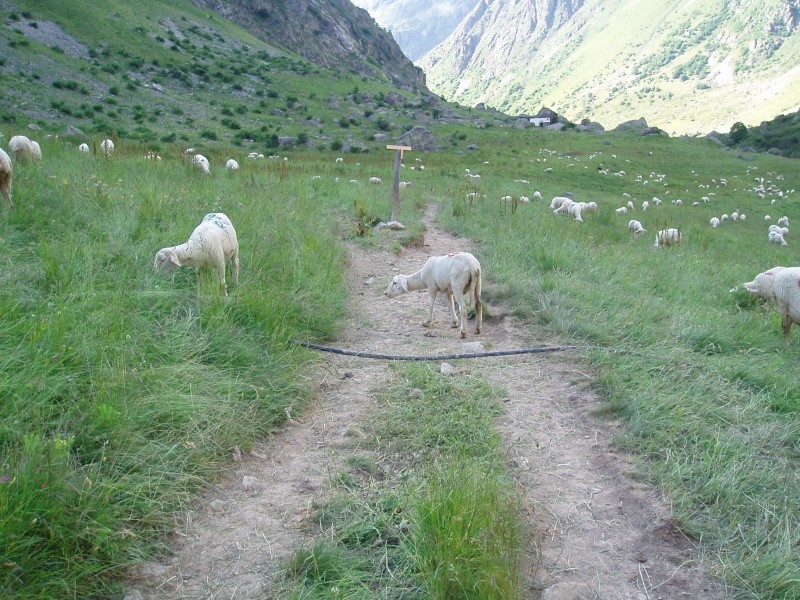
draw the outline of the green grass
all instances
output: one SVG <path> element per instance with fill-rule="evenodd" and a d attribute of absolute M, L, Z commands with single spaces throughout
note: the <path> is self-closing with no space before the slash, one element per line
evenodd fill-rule
<path fill-rule="evenodd" d="M 439 212 L 450 229 L 482 241 L 476 250 L 497 297 L 520 304 L 517 313 L 528 317 L 533 326 L 570 341 L 589 344 L 585 357 L 601 369 L 600 389 L 608 401 L 605 409 L 623 418 L 629 426 L 619 443 L 637 454 L 654 482 L 666 490 L 682 527 L 718 559 L 718 571 L 743 597 L 792 598 L 800 597 L 800 557 L 796 543 L 800 530 L 800 482 L 795 465 L 798 458 L 800 391 L 797 382 L 798 330 L 790 344 L 784 343 L 776 310 L 753 300 L 745 291 L 727 291 L 773 265 L 797 265 L 797 250 L 767 244 L 764 214 L 800 219 L 796 193 L 773 204 L 752 192 L 756 177 L 764 177 L 786 191 L 800 188 L 796 161 L 749 154 L 746 160 L 711 147 L 707 142 L 627 137 L 600 138 L 574 134 L 553 137 L 529 131 L 526 143 L 505 143 L 503 156 L 482 169 L 481 187 L 494 193 L 468 209 L 459 195 Z M 551 196 L 571 190 L 576 200 L 597 200 L 602 210 L 582 224 L 552 214 L 547 205 Z M 546 200 L 520 208 L 513 214 L 496 199 L 503 193 L 518 193 L 511 182 L 525 173 Z M 612 211 L 626 202 L 622 192 L 632 193 L 637 205 L 657 194 L 665 203 L 659 208 L 617 217 Z M 681 227 L 685 239 L 681 247 L 654 249 L 654 231 L 664 225 Z M 709 217 L 738 209 L 749 215 L 746 223 L 725 222 L 717 231 L 707 226 Z M 640 238 L 627 234 L 627 220 L 639 217 L 650 231 Z M 597 174 L 598 164 L 627 173 L 621 177 Z M 441 163 L 456 173 L 464 161 L 446 158 Z M 710 202 L 689 206 L 709 191 L 716 193 Z M 650 181 L 649 187 L 634 182 L 637 173 Z M 656 188 L 651 173 L 667 175 Z M 673 207 L 669 201 L 681 196 L 684 207 Z M 727 177 L 728 186 L 711 183 Z"/>
<path fill-rule="evenodd" d="M 354 456 L 346 473 L 337 475 L 335 483 L 342 491 L 320 509 L 315 521 L 321 528 L 321 540 L 311 547 L 298 549 L 288 563 L 288 589 L 281 598 L 431 598 L 439 600 L 454 598 L 517 599 L 521 591 L 521 557 L 524 535 L 519 504 L 503 463 L 499 437 L 493 429 L 493 417 L 499 413 L 499 392 L 476 376 L 444 377 L 428 365 L 412 365 L 399 372 L 399 376 L 383 394 L 381 407 L 368 424 L 371 442 L 367 449 L 380 452 L 389 468 L 380 468 L 365 457 Z"/>
<path fill-rule="evenodd" d="M 125 568 L 160 548 L 178 513 L 227 462 L 234 445 L 245 449 L 281 425 L 289 408 L 297 412 L 312 392 L 304 374 L 312 357 L 287 343 L 291 339 L 324 339 L 333 336 L 345 310 L 344 253 L 338 242 L 348 209 L 332 192 L 316 193 L 302 163 L 276 169 L 266 161 L 247 163 L 235 176 L 219 169 L 209 178 L 179 161 L 148 162 L 137 154 L 109 159 L 79 154 L 70 144 L 43 142 L 44 161 L 39 165 L 16 164 L 13 192 L 15 208 L 3 214 L 0 242 L 6 262 L 0 294 L 0 398 L 0 556 L 0 595 L 17 598 L 70 597 L 111 597 Z M 151 271 L 156 249 L 184 241 L 205 213 L 222 210 L 232 218 L 240 238 L 241 282 L 224 301 L 210 273 L 180 270 L 172 277 Z"/>
<path fill-rule="evenodd" d="M 1 213 L 0 256 L 4 256 L 0 307 L 0 595 L 17 598 L 117 596 L 125 569 L 161 550 L 174 518 L 227 463 L 232 446 L 247 447 L 273 430 L 313 393 L 306 377 L 311 356 L 291 346 L 288 339 L 333 339 L 347 309 L 341 237 L 379 246 L 385 239 L 357 226 L 390 216 L 389 187 L 365 184 L 371 175 L 391 180 L 391 156 L 384 151 L 345 156 L 344 164 L 333 163 L 338 153 L 316 150 L 282 152 L 289 160 L 243 160 L 246 150 L 227 137 L 199 147 L 211 160 L 212 176 L 203 177 L 188 165 L 181 142 L 158 144 L 164 161 L 144 161 L 145 142 L 121 135 L 114 158 L 77 154 L 75 140 L 42 139 L 43 163 L 15 165 L 14 210 Z M 486 303 L 503 302 L 525 321 L 532 338 L 546 335 L 589 345 L 583 356 L 597 367 L 604 409 L 628 423 L 618 443 L 638 456 L 642 470 L 668 495 L 681 527 L 713 558 L 717 573 L 744 598 L 797 598 L 800 576 L 798 482 L 800 387 L 795 376 L 799 341 L 784 344 L 776 311 L 731 288 L 774 265 L 798 264 L 792 233 L 786 249 L 767 244 L 764 214 L 800 219 L 796 192 L 773 205 L 749 191 L 760 176 L 787 190 L 800 188 L 797 160 L 725 151 L 706 141 L 440 125 L 434 129 L 442 152 L 407 154 L 406 163 L 420 157 L 427 169 L 402 174 L 415 183 L 405 190 L 401 219 L 409 228 L 396 243 L 413 243 L 423 231 L 419 215 L 427 202 L 436 202 L 444 225 L 476 241 L 475 252 L 484 266 Z M 386 414 L 379 448 L 405 469 L 421 456 L 427 465 L 373 493 L 365 483 L 383 475 L 367 458 L 353 463 L 334 482 L 344 497 L 324 510 L 327 538 L 296 556 L 294 598 L 333 597 L 333 587 L 364 598 L 385 587 L 387 597 L 449 595 L 454 585 L 483 596 L 489 571 L 508 583 L 494 598 L 514 589 L 513 519 L 491 520 L 515 511 L 490 425 L 496 393 L 473 378 L 463 387 L 422 367 L 403 371 L 389 394 L 401 394 L 406 414 Z M 155 250 L 184 241 L 204 214 L 225 211 L 236 226 L 241 246 L 240 285 L 226 302 L 214 292 L 214 278 L 185 269 L 166 277 L 151 270 Z M 659 195 L 665 204 L 637 216 L 651 232 L 634 238 L 613 210 L 625 202 L 624 191 L 641 201 Z M 582 224 L 552 214 L 546 203 L 567 192 L 602 207 Z M 651 246 L 657 226 L 681 226 L 684 244 L 659 251 Z M 458 528 L 459 514 L 504 533 L 496 539 Z M 499 203 L 500 195 L 531 195 L 538 188 L 546 199 L 512 209 Z M 749 220 L 710 230 L 708 218 L 738 208 Z M 464 556 L 455 578 L 440 577 L 442 556 Z M 487 543 L 478 557 L 458 548 L 459 540 Z M 215 127 L 204 112 L 185 132 Z M 235 175 L 220 168 L 230 155 L 243 166 Z M 487 196 L 468 205 L 464 195 L 474 190 Z M 712 202 L 690 206 L 713 191 Z M 492 507 L 489 514 L 472 513 L 481 505 Z M 465 167 L 482 178 L 467 179 Z M 162 136 L 164 122 L 151 125 Z"/>

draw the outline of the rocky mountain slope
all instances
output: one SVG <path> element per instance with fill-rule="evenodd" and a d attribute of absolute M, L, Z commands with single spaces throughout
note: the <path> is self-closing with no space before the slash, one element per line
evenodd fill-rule
<path fill-rule="evenodd" d="M 800 0 L 766 0 L 756 3 L 739 0 L 641 0 L 633 4 L 624 0 L 481 0 L 444 41 L 417 62 L 426 73 L 428 86 L 446 99 L 472 106 L 481 102 L 509 113 L 535 113 L 542 106 L 550 107 L 574 121 L 587 117 L 608 127 L 639 116 L 673 134 L 727 131 L 736 120 L 751 125 L 797 109 L 800 92 Z M 391 14 L 386 3 L 398 5 L 408 0 L 384 1 L 376 14 Z M 419 12 L 437 3 L 419 3 Z"/>
<path fill-rule="evenodd" d="M 413 61 L 417 61 L 425 54 L 443 41 L 474 8 L 481 0 L 453 0 L 433 2 L 429 0 L 352 0 L 355 5 L 367 10 L 381 26 L 389 30 L 406 55 Z"/>
<path fill-rule="evenodd" d="M 260 0 L 192 0 L 196 6 L 213 10 L 266 41 L 286 46 L 310 61 L 326 68 L 346 68 L 361 74 L 375 75 L 385 73 L 396 83 L 409 88 L 424 87 L 424 76 L 421 70 L 412 64 L 389 33 L 378 25 L 370 15 L 347 0 L 302 0 L 267 2 Z"/>

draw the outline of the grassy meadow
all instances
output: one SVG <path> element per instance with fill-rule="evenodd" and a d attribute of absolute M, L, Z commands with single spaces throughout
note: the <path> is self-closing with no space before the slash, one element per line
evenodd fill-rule
<path fill-rule="evenodd" d="M 15 164 L 14 210 L 3 209 L 0 234 L 5 266 L 0 294 L 0 387 L 0 595 L 12 598 L 121 597 L 120 579 L 127 567 L 158 554 L 180 511 L 228 464 L 233 447 L 246 449 L 300 410 L 312 392 L 307 366 L 319 357 L 293 347 L 289 339 L 333 340 L 347 310 L 342 238 L 356 238 L 359 227 L 389 217 L 392 156 L 378 145 L 337 165 L 328 149 L 283 153 L 289 160 L 246 160 L 240 148 L 198 148 L 211 159 L 212 175 L 205 178 L 190 166 L 181 146 L 161 145 L 162 162 L 144 160 L 145 147 L 122 139 L 113 158 L 79 154 L 71 141 L 44 139 L 42 164 Z M 436 130 L 441 152 L 407 154 L 402 218 L 410 232 L 363 235 L 363 243 L 399 245 L 421 232 L 420 208 L 435 201 L 443 225 L 472 239 L 485 271 L 484 299 L 512 307 L 535 344 L 547 338 L 586 345 L 581 357 L 595 367 L 606 410 L 628 423 L 619 443 L 639 458 L 642 472 L 664 491 L 683 530 L 702 546 L 718 574 L 742 598 L 800 598 L 800 483 L 798 479 L 800 390 L 796 375 L 800 332 L 786 345 L 775 310 L 732 288 L 771 266 L 799 264 L 793 233 L 784 248 L 768 244 L 764 214 L 800 220 L 797 191 L 773 203 L 752 191 L 759 176 L 786 191 L 800 188 L 798 161 L 766 155 L 737 155 L 707 141 L 443 125 Z M 385 557 L 413 582 L 386 597 L 462 597 L 437 579 L 448 536 L 442 530 L 462 506 L 441 501 L 450 489 L 474 489 L 480 480 L 503 516 L 516 512 L 494 441 L 479 449 L 469 444 L 488 437 L 496 390 L 472 399 L 459 382 L 449 384 L 425 366 L 398 370 L 387 405 L 421 388 L 422 402 L 379 421 L 397 426 L 379 432 L 400 462 L 411 449 L 401 423 L 419 423 L 432 399 L 464 398 L 481 422 L 477 435 L 468 419 L 429 423 L 428 432 L 464 429 L 460 440 L 432 440 L 414 492 L 398 487 L 328 512 L 341 531 L 374 530 L 376 518 L 400 540 Z M 208 211 L 224 211 L 236 226 L 241 250 L 240 284 L 225 301 L 216 291 L 212 277 L 183 268 L 170 277 L 151 271 L 156 250 L 183 242 Z M 370 559 L 353 551 L 374 544 L 369 536 L 341 537 L 348 545 L 301 549 L 290 567 L 300 580 L 293 598 L 328 598 L 342 590 L 342 555 L 366 573 L 353 580 L 354 597 L 372 597 Z M 503 528 L 483 514 L 487 530 L 503 536 L 491 565 L 473 556 L 464 574 L 496 569 L 504 591 L 474 591 L 481 598 L 514 598 L 520 529 L 511 516 Z M 580 223 L 548 209 L 550 198 L 566 193 L 601 206 Z M 656 228 L 681 227 L 683 244 L 661 250 L 652 246 Z M 748 220 L 709 228 L 709 217 L 739 209 Z M 535 189 L 545 198 L 516 206 L 499 202 L 502 195 L 532 196 Z M 640 219 L 649 232 L 637 238 L 626 230 L 629 218 Z M 636 200 L 634 214 L 615 215 L 627 192 Z M 230 155 L 242 164 L 238 174 L 221 168 Z M 638 206 L 656 195 L 664 203 L 643 213 Z M 344 479 L 345 498 L 367 493 Z M 460 504 L 474 507 L 490 501 L 472 497 Z M 373 174 L 384 179 L 382 187 L 365 184 Z M 467 204 L 469 191 L 486 197 Z"/>

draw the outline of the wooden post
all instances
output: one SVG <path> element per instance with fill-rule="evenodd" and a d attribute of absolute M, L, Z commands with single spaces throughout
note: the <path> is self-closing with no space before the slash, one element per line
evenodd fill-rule
<path fill-rule="evenodd" d="M 391 145 L 387 145 L 386 148 L 390 150 L 395 150 L 394 171 L 392 195 L 392 204 L 391 217 L 390 221 L 397 221 L 399 216 L 400 204 L 399 188 L 400 178 L 400 170 L 401 160 L 403 156 L 403 152 L 412 150 L 412 148 L 407 146 Z"/>

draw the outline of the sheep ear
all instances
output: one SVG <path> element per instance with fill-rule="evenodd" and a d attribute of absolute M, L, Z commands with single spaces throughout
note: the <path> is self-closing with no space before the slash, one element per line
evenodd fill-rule
<path fill-rule="evenodd" d="M 171 263 L 177 267 L 181 267 L 181 265 L 176 254 L 172 253 L 174 254 L 170 254 L 169 259 L 170 263 Z"/>
<path fill-rule="evenodd" d="M 406 293 L 408 293 L 409 292 L 407 284 L 407 278 L 405 277 L 401 277 L 400 282 L 402 290 Z"/>

